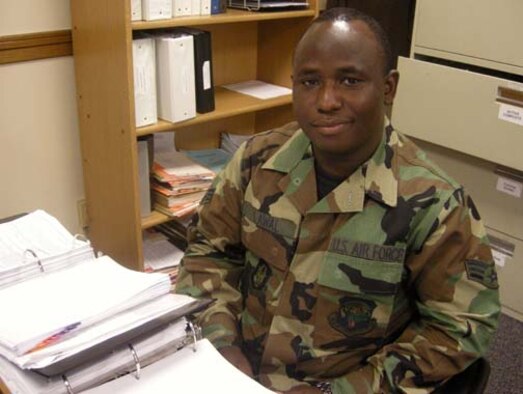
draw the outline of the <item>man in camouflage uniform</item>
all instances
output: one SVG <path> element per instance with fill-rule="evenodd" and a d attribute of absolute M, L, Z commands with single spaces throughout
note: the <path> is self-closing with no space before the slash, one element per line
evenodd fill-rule
<path fill-rule="evenodd" d="M 330 9 L 316 20 L 298 43 L 293 61 L 293 96 L 297 123 L 256 135 L 239 149 L 202 201 L 196 226 L 190 229 L 188 245 L 176 291 L 199 297 L 216 297 L 216 303 L 198 317 L 206 335 L 230 362 L 276 392 L 319 393 L 318 382 L 329 382 L 334 393 L 429 392 L 484 354 L 497 324 L 499 305 L 496 275 L 484 228 L 472 201 L 462 187 L 426 158 L 425 154 L 407 138 L 394 130 L 385 117 L 385 107 L 392 103 L 398 80 L 384 34 L 372 19 L 348 9 Z"/>

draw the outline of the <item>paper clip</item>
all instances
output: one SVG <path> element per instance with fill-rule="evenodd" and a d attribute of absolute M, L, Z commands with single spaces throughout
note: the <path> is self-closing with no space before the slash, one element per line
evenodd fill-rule
<path fill-rule="evenodd" d="M 62 375 L 62 378 L 64 385 L 66 388 L 68 394 L 75 394 L 70 383 L 69 382 L 66 376 L 67 375 Z"/>
<path fill-rule="evenodd" d="M 41 272 L 44 272 L 44 268 L 42 264 L 40 259 L 39 259 L 37 254 L 32 250 L 30 249 L 26 249 L 24 252 L 24 258 L 26 254 L 29 253 L 36 259 L 37 259 L 37 263 L 39 266 Z"/>
<path fill-rule="evenodd" d="M 141 368 L 140 361 L 136 352 L 132 344 L 128 344 L 129 348 L 134 360 L 135 364 L 135 368 L 134 375 L 137 380 L 141 379 L 140 378 L 140 374 Z"/>
<path fill-rule="evenodd" d="M 197 348 L 196 350 L 197 335 L 195 327 L 192 321 L 188 320 L 187 323 L 188 326 L 191 331 L 193 339 L 193 352 L 196 352 Z"/>

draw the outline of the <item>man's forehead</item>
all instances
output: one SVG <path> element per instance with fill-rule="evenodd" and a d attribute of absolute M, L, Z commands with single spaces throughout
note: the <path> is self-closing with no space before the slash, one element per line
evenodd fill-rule
<path fill-rule="evenodd" d="M 298 44 L 295 51 L 294 60 L 306 61 L 307 53 L 309 49 L 321 47 L 325 48 L 330 46 L 328 40 L 332 43 L 336 42 L 340 45 L 347 45 L 357 49 L 363 46 L 376 51 L 377 56 L 382 55 L 379 46 L 377 38 L 374 33 L 365 21 L 359 20 L 328 20 L 315 23 L 311 25 Z"/>

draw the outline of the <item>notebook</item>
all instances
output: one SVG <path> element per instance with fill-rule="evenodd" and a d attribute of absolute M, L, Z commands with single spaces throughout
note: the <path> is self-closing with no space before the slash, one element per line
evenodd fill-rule
<path fill-rule="evenodd" d="M 42 210 L 38 210 L 0 225 L 0 307 L 2 322 L 0 326 L 0 355 L 3 366 L 0 370 L 0 377 L 18 385 L 16 375 L 25 385 L 26 378 L 39 384 L 38 377 L 46 376 L 45 381 L 54 382 L 59 377 L 92 366 L 105 371 L 108 356 L 122 346 L 126 348 L 138 338 L 146 338 L 164 329 L 166 325 L 197 312 L 207 306 L 212 300 L 197 300 L 189 296 L 170 293 L 171 283 L 168 273 L 146 273 L 129 270 L 107 256 L 96 256 L 89 242 L 71 234 L 52 216 Z M 164 351 L 157 347 L 154 354 Z M 111 364 L 112 370 L 119 366 Z"/>

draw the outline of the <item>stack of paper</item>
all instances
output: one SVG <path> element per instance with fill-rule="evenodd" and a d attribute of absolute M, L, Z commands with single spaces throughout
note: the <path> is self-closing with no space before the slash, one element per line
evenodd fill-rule
<path fill-rule="evenodd" d="M 0 289 L 0 309 L 2 321 L 0 328 L 0 355 L 21 368 L 51 369 L 71 367 L 102 343 L 116 345 L 140 333 L 181 316 L 185 307 L 199 303 L 191 297 L 170 294 L 171 286 L 169 275 L 162 273 L 146 273 L 129 270 L 107 256 L 96 257 L 87 241 L 79 241 L 54 218 L 43 211 L 36 211 L 17 219 L 3 224 L 0 228 L 0 266 L 5 267 L 4 273 L 21 267 L 14 281 L 7 281 L 11 276 L 3 276 L 4 285 Z M 36 257 L 28 262 L 23 259 L 24 252 L 29 246 Z M 23 270 L 28 264 L 35 266 L 37 270 Z"/>
<path fill-rule="evenodd" d="M 210 186 L 215 176 L 215 173 L 191 159 L 183 153 L 174 150 L 169 152 L 161 152 L 155 153 L 153 168 L 153 178 L 152 182 L 153 196 L 155 202 L 154 208 L 159 211 L 170 216 L 177 217 L 184 217 L 191 216 L 194 212 L 205 192 Z"/>
<path fill-rule="evenodd" d="M 134 360 L 127 344 L 115 349 L 85 364 L 67 371 L 67 380 L 76 393 L 102 383 L 119 375 L 134 370 L 135 366 Z M 147 365 L 170 353 L 174 352 L 185 345 L 187 341 L 186 329 L 187 323 L 186 318 L 181 318 L 162 328 L 140 336 L 132 340 L 133 349 L 139 357 L 140 363 L 142 367 Z M 12 393 L 31 394 L 37 393 L 44 394 L 56 394 L 60 393 L 67 394 L 68 392 L 61 375 L 49 378 L 33 371 L 20 369 L 0 356 L 0 375 Z"/>
<path fill-rule="evenodd" d="M 0 308 L 3 323 L 0 329 L 0 352 L 13 362 L 19 357 L 43 349 L 72 336 L 89 327 L 117 314 L 169 292 L 170 284 L 168 276 L 163 274 L 147 274 L 130 270 L 120 265 L 107 256 L 98 257 L 55 272 L 42 274 L 33 278 L 2 289 L 0 293 Z"/>
<path fill-rule="evenodd" d="M 42 210 L 38 210 L 10 222 L 0 224 L 0 288 L 39 275 L 42 271 L 49 272 L 59 270 L 66 265 L 70 266 L 94 256 L 93 250 L 89 243 L 80 236 L 74 236 L 57 220 Z"/>
<path fill-rule="evenodd" d="M 143 233 L 144 266 L 146 272 L 163 272 L 169 275 L 172 284 L 174 287 L 178 273 L 179 265 L 184 254 L 184 251 L 177 246 L 162 232 L 153 230 L 148 230 Z"/>
<path fill-rule="evenodd" d="M 246 375 L 226 360 L 213 346 L 206 338 L 197 342 L 197 352 L 187 347 L 141 370 L 141 378 L 138 380 L 131 374 L 125 376 L 89 390 L 88 394 L 147 394 L 191 393 L 268 394 L 274 393 Z"/>

